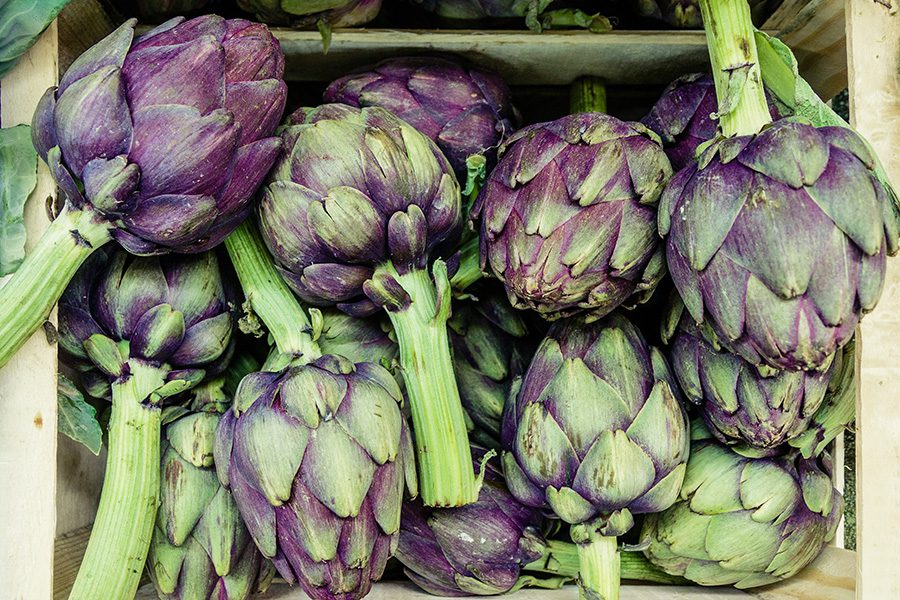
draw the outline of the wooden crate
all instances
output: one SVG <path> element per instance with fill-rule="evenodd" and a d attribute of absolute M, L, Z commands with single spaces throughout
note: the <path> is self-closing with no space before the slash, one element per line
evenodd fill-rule
<path fill-rule="evenodd" d="M 57 349 L 41 330 L 0 373 L 0 481 L 4 482 L 0 508 L 6 524 L 0 532 L 0 598 L 15 600 L 66 598 L 83 553 L 99 495 L 104 461 L 56 433 Z M 295 82 L 320 82 L 381 58 L 405 54 L 453 53 L 499 71 L 515 86 L 563 86 L 579 75 L 599 75 L 612 86 L 661 85 L 680 74 L 705 68 L 708 61 L 703 32 L 616 32 L 597 36 L 580 32 L 500 32 L 351 30 L 335 32 L 330 52 L 323 57 L 317 33 L 277 30 L 287 57 L 288 78 Z M 623 599 L 761 598 L 767 600 L 831 600 L 857 598 L 884 600 L 900 598 L 900 461 L 900 412 L 893 386 L 900 386 L 900 364 L 892 357 L 900 332 L 900 261 L 889 262 L 887 288 L 877 311 L 864 322 L 858 418 L 858 554 L 831 547 L 805 571 L 787 582 L 748 592 L 690 587 L 624 586 Z M 764 26 L 794 48 L 802 73 L 821 96 L 828 98 L 850 83 L 853 124 L 875 145 L 892 179 L 900 184 L 900 0 L 786 0 Z M 75 56 L 110 30 L 111 23 L 96 0 L 75 0 L 0 85 L 0 121 L 4 127 L 29 122 L 38 98 Z M 45 165 L 40 164 L 37 187 L 25 207 L 29 248 L 49 223 L 44 205 L 56 191 Z M 379 600 L 429 597 L 407 584 L 380 583 L 370 597 Z M 561 591 L 525 590 L 512 596 L 515 600 L 575 599 L 578 591 L 571 587 Z M 300 599 L 304 594 L 279 586 L 265 598 Z M 142 600 L 156 597 L 148 586 L 138 594 Z"/>

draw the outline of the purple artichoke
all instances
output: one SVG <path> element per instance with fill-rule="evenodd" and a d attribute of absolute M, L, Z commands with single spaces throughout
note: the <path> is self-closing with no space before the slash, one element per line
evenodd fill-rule
<path fill-rule="evenodd" d="M 656 205 L 672 169 L 655 136 L 639 123 L 627 123 L 600 113 L 583 113 L 524 128 L 507 140 L 500 149 L 501 160 L 488 178 L 473 211 L 481 217 L 481 242 L 482 270 L 489 270 L 505 284 L 511 303 L 518 308 L 531 308 L 550 320 L 586 311 L 600 318 L 627 301 L 649 296 L 666 270 L 657 236 Z"/>
<path fill-rule="evenodd" d="M 252 536 L 263 555 L 273 561 L 281 576 L 290 583 L 299 582 L 306 593 L 315 600 L 346 600 L 362 598 L 383 572 L 387 561 L 396 547 L 405 479 L 415 489 L 412 452 L 399 404 L 403 398 L 395 381 L 384 368 L 371 364 L 354 365 L 342 357 L 324 356 L 314 362 L 275 373 L 261 372 L 246 376 L 240 384 L 233 408 L 223 418 L 216 437 L 215 460 L 221 481 L 230 488 Z"/>
<path fill-rule="evenodd" d="M 718 123 L 713 117 L 717 110 L 717 100 L 714 82 L 711 76 L 703 74 L 689 74 L 676 79 L 669 84 L 648 114 L 642 119 L 642 123 L 660 136 L 667 156 L 676 172 L 694 161 L 697 149 L 702 143 L 712 140 L 718 134 Z M 777 120 L 789 112 L 787 108 L 782 106 L 773 97 L 768 96 L 771 116 Z"/>
<path fill-rule="evenodd" d="M 815 413 L 822 406 L 833 374 L 842 360 L 839 354 L 825 372 L 787 371 L 755 366 L 721 348 L 711 331 L 694 323 L 684 310 L 683 304 L 677 299 L 664 325 L 663 338 L 670 345 L 669 356 L 673 370 L 688 400 L 698 405 L 700 414 L 714 436 L 727 445 L 742 443 L 761 450 L 773 450 L 799 436 L 807 430 Z"/>
<path fill-rule="evenodd" d="M 119 249 L 108 258 L 101 250 L 79 271 L 59 304 L 60 345 L 66 353 L 83 362 L 89 362 L 107 377 L 111 390 L 112 409 L 110 418 L 107 468 L 99 509 L 87 551 L 70 597 L 74 600 L 134 597 L 151 540 L 160 491 L 160 402 L 196 385 L 205 376 L 207 367 L 216 363 L 228 351 L 234 320 L 215 255 L 209 252 L 192 256 L 134 257 Z"/>
<path fill-rule="evenodd" d="M 699 161 L 679 172 L 666 189 L 660 206 L 659 227 L 666 240 L 667 263 L 677 288 L 695 322 L 706 322 L 724 347 L 754 364 L 765 364 L 784 369 L 825 369 L 832 354 L 851 337 L 862 315 L 874 308 L 883 287 L 886 255 L 897 251 L 898 222 L 886 190 L 873 173 L 874 158 L 859 135 L 843 127 L 817 127 L 782 119 L 755 135 L 744 135 L 722 140 L 706 150 Z"/>
<path fill-rule="evenodd" d="M 445 157 L 431 140 L 382 107 L 357 108 L 339 104 L 327 104 L 317 108 L 297 110 L 282 133 L 287 150 L 270 175 L 259 206 L 260 231 L 287 282 L 300 298 L 312 306 L 335 306 L 353 316 L 369 315 L 384 307 L 392 322 L 400 350 L 400 362 L 411 409 L 418 448 L 429 448 L 419 452 L 422 497 L 427 505 L 453 506 L 475 501 L 479 483 L 472 471 L 464 417 L 453 373 L 446 323 L 450 310 L 450 291 L 445 262 L 437 260 L 429 273 L 430 260 L 457 241 L 462 225 L 459 187 Z"/>
<path fill-rule="evenodd" d="M 338 102 L 358 107 L 379 106 L 390 111 L 436 142 L 447 158 L 461 181 L 465 179 L 467 168 L 466 160 L 470 155 L 485 155 L 491 168 L 495 160 L 497 146 L 515 130 L 516 112 L 511 103 L 510 92 L 504 81 L 493 72 L 467 67 L 456 61 L 442 58 L 397 58 L 383 61 L 369 69 L 342 77 L 329 85 L 324 95 L 325 102 Z"/>
<path fill-rule="evenodd" d="M 251 212 L 250 200 L 281 149 L 280 139 L 271 136 L 281 116 L 287 91 L 282 79 L 284 59 L 277 41 L 263 25 L 209 16 L 186 21 L 174 19 L 135 39 L 135 21 L 131 19 L 79 57 L 62 77 L 58 88 L 50 88 L 37 106 L 32 127 L 33 141 L 67 200 L 64 208 L 10 282 L 0 292 L 0 367 L 45 319 L 80 263 L 112 237 L 132 253 L 144 255 L 172 252 L 197 253 L 215 246 Z"/>
<path fill-rule="evenodd" d="M 684 482 L 677 502 L 664 512 L 647 516 L 640 535 L 647 548 L 644 553 L 651 562 L 665 571 L 707 586 L 733 585 L 741 589 L 766 585 L 791 577 L 812 562 L 834 535 L 842 514 L 843 502 L 840 494 L 832 488 L 830 459 L 826 456 L 816 459 L 805 459 L 795 454 L 773 458 L 750 458 L 741 455 L 703 435 L 701 426 L 701 436 L 695 436 Z"/>
<path fill-rule="evenodd" d="M 366 24 L 378 16 L 383 0 L 236 0 L 241 9 L 255 14 L 260 21 L 275 25 L 289 25 L 300 28 L 306 28 L 318 26 L 337 27 L 350 27 Z"/>

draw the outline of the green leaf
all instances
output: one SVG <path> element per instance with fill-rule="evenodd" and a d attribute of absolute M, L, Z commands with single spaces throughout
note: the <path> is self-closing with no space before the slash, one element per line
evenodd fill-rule
<path fill-rule="evenodd" d="M 18 59 L 32 46 L 40 35 L 71 0 L 7 0 L 0 3 L 0 77 L 4 76 L 15 64 Z"/>
<path fill-rule="evenodd" d="M 0 129 L 0 277 L 9 274 L 16 270 L 24 258 L 24 248 L 26 236 L 24 221 L 24 206 L 26 200 L 35 187 L 36 183 L 37 155 L 31 140 L 31 128 L 26 125 L 20 125 L 15 127 Z"/>
<path fill-rule="evenodd" d="M 58 380 L 58 430 L 73 440 L 82 444 L 94 454 L 99 455 L 102 445 L 102 430 L 96 415 L 96 409 L 87 402 L 71 380 L 60 373 Z"/>

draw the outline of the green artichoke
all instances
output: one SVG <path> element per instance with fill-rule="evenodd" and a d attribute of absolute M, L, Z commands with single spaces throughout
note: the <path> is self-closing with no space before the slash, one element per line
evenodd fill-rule
<path fill-rule="evenodd" d="M 255 14 L 260 21 L 275 25 L 289 25 L 300 28 L 315 27 L 348 27 L 362 25 L 374 19 L 380 11 L 383 0 L 236 0 L 241 9 Z"/>
<path fill-rule="evenodd" d="M 355 363 L 373 363 L 389 367 L 398 359 L 399 349 L 388 321 L 379 317 L 359 318 L 352 317 L 336 309 L 323 309 L 321 329 L 315 339 L 323 354 L 328 354 L 342 356 Z"/>
<path fill-rule="evenodd" d="M 252 592 L 265 590 L 274 571 L 257 550 L 241 518 L 232 494 L 222 486 L 216 476 L 213 460 L 215 431 L 222 414 L 231 402 L 223 389 L 224 379 L 220 376 L 195 388 L 189 412 L 166 425 L 161 446 L 161 500 L 148 559 L 148 571 L 161 600 L 245 600 Z"/>
<path fill-rule="evenodd" d="M 744 588 L 766 585 L 791 577 L 810 563 L 833 537 L 842 514 L 843 502 L 841 495 L 832 488 L 830 459 L 825 454 L 817 459 L 806 459 L 795 453 L 773 458 L 751 458 L 740 455 L 712 439 L 702 426 L 696 423 L 691 455 L 678 501 L 668 510 L 645 518 L 641 535 L 647 559 L 668 573 L 684 577 L 701 585 L 733 585 Z"/>

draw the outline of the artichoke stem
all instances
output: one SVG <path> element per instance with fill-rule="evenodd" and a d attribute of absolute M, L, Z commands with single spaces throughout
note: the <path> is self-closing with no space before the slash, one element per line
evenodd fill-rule
<path fill-rule="evenodd" d="M 620 576 L 620 558 L 616 537 L 604 536 L 593 532 L 587 541 L 577 544 L 580 563 L 579 583 L 581 590 L 580 597 L 584 600 L 619 600 Z"/>
<path fill-rule="evenodd" d="M 109 224 L 96 217 L 95 213 L 66 207 L 52 223 L 12 277 L 0 290 L 0 367 L 4 366 L 29 338 L 47 319 L 74 274 L 91 253 L 111 239 Z"/>
<path fill-rule="evenodd" d="M 578 78 L 570 85 L 570 114 L 587 113 L 605 113 L 607 109 L 607 98 L 605 85 L 600 77 L 588 76 Z"/>
<path fill-rule="evenodd" d="M 107 466 L 98 510 L 86 552 L 68 600 L 132 600 L 138 588 L 149 548 L 159 500 L 160 480 L 160 427 L 161 411 L 159 407 L 146 402 L 149 395 L 163 384 L 163 375 L 159 369 L 134 361 L 129 361 L 131 375 L 112 384 L 112 409 L 109 431 Z"/>
<path fill-rule="evenodd" d="M 225 239 L 225 244 L 249 304 L 268 329 L 281 353 L 302 356 L 309 362 L 322 355 L 318 345 L 312 338 L 312 329 L 310 320 L 277 270 L 256 226 L 248 218 Z"/>
<path fill-rule="evenodd" d="M 559 540 L 548 540 L 542 557 L 524 567 L 526 571 L 556 575 L 572 579 L 577 578 L 580 570 L 580 561 L 578 548 L 576 544 Z M 677 585 L 685 585 L 690 583 L 686 579 L 666 573 L 648 561 L 641 551 L 622 551 L 619 556 L 620 564 L 620 578 L 628 580 Z"/>
<path fill-rule="evenodd" d="M 460 249 L 460 260 L 458 269 L 451 279 L 451 286 L 455 292 L 462 292 L 484 277 L 480 267 L 480 258 L 479 239 L 477 235 L 472 235 L 464 242 Z"/>
<path fill-rule="evenodd" d="M 389 263 L 379 268 L 388 272 L 408 294 L 410 302 L 399 309 L 387 311 L 398 339 L 401 369 L 410 403 L 419 472 L 419 490 L 425 506 L 456 507 L 477 501 L 481 480 L 474 475 L 465 419 L 454 373 L 447 329 L 448 307 L 439 310 L 438 293 L 434 282 L 425 269 L 417 269 L 401 274 Z M 441 303 L 449 302 L 449 298 L 442 298 Z"/>
<path fill-rule="evenodd" d="M 707 39 L 718 103 L 718 114 L 721 132 L 726 137 L 755 134 L 772 121 L 765 96 L 757 49 L 755 33 L 747 0 L 700 0 L 700 7 Z"/>

